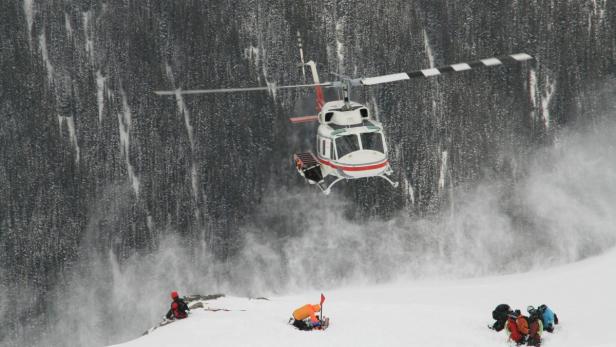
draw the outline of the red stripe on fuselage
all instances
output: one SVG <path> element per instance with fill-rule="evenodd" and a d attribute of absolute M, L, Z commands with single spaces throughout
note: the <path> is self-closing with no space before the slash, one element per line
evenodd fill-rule
<path fill-rule="evenodd" d="M 384 162 L 377 164 L 365 166 L 342 166 L 334 164 L 326 160 L 319 158 L 318 159 L 321 163 L 331 167 L 335 169 L 340 169 L 344 171 L 365 171 L 377 169 L 385 167 L 388 163 L 388 160 L 385 160 Z"/>

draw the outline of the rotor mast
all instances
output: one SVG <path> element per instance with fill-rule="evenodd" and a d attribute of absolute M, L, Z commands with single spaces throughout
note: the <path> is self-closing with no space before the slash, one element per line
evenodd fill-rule
<path fill-rule="evenodd" d="M 352 83 L 351 79 L 347 78 L 343 81 L 342 85 L 343 95 L 344 105 L 343 109 L 346 110 L 351 110 L 350 97 L 350 92 L 352 84 Z"/>

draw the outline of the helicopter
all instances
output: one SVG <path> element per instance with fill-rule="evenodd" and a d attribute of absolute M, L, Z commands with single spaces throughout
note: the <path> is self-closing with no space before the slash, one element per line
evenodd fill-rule
<path fill-rule="evenodd" d="M 326 195 L 330 193 L 333 186 L 342 180 L 358 179 L 372 177 L 379 177 L 385 180 L 394 188 L 399 184 L 390 178 L 393 172 L 388 157 L 387 143 L 382 123 L 376 120 L 365 105 L 350 100 L 351 87 L 364 87 L 407 80 L 414 78 L 427 78 L 453 72 L 460 72 L 482 67 L 490 67 L 533 60 L 533 57 L 525 53 L 519 53 L 436 67 L 412 71 L 370 77 L 354 78 L 338 75 L 340 80 L 320 82 L 316 63 L 311 60 L 305 63 L 300 38 L 299 40 L 301 67 L 305 77 L 305 67 L 309 67 L 314 83 L 277 86 L 273 84 L 266 86 L 238 88 L 181 90 L 156 90 L 154 94 L 173 96 L 199 94 L 262 91 L 274 92 L 279 89 L 304 88 L 315 88 L 317 115 L 294 117 L 288 119 L 295 124 L 314 122 L 319 122 L 316 137 L 316 155 L 310 151 L 293 154 L 293 162 L 297 171 L 309 184 L 316 185 Z M 342 92 L 342 99 L 326 102 L 322 88 L 334 88 Z"/>

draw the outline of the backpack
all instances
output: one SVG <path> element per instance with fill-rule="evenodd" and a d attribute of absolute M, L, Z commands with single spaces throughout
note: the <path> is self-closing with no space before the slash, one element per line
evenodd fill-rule
<path fill-rule="evenodd" d="M 176 301 L 172 302 L 171 306 L 171 310 L 173 314 L 176 319 L 180 319 L 187 318 L 187 314 L 186 310 L 187 306 L 183 300 L 179 299 Z"/>
<path fill-rule="evenodd" d="M 529 333 L 529 322 L 528 317 L 521 315 L 520 315 L 515 320 L 519 333 L 523 335 L 528 335 Z"/>
<path fill-rule="evenodd" d="M 299 320 L 293 319 L 293 321 L 292 325 L 299 329 L 300 330 L 305 331 L 309 331 L 313 329 L 312 325 L 302 320 Z"/>
<path fill-rule="evenodd" d="M 510 306 L 506 304 L 500 304 L 493 310 L 492 315 L 493 319 L 497 321 L 502 321 L 502 322 L 506 321 L 508 313 L 510 310 Z"/>
<path fill-rule="evenodd" d="M 541 318 L 536 314 L 534 314 L 529 316 L 529 334 L 531 337 L 537 335 L 541 335 L 543 330 L 543 326 Z"/>

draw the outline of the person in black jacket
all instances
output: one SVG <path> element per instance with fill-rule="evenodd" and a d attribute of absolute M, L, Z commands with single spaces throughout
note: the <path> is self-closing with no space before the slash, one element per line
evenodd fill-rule
<path fill-rule="evenodd" d="M 172 301 L 170 309 L 166 315 L 166 318 L 171 320 L 174 319 L 182 319 L 187 318 L 189 309 L 188 306 L 183 299 L 179 298 L 177 291 L 173 291 L 171 294 Z"/>
<path fill-rule="evenodd" d="M 500 304 L 493 310 L 492 315 L 495 321 L 489 328 L 496 331 L 500 331 L 504 328 L 507 321 L 508 315 L 513 313 L 509 305 L 505 304 Z"/>

